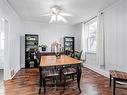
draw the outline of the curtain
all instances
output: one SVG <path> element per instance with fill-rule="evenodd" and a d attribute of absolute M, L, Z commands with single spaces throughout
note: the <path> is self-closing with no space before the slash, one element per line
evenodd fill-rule
<path fill-rule="evenodd" d="M 97 59 L 96 57 L 97 63 L 101 66 L 105 66 L 105 40 L 104 36 L 105 38 L 104 31 L 104 12 L 103 14 L 102 12 L 98 14 L 98 25 L 97 38 L 97 50 L 96 48 L 97 52 L 96 50 L 96 55 Z"/>
<path fill-rule="evenodd" d="M 81 59 L 86 60 L 86 56 L 87 46 L 87 32 L 86 23 L 82 22 L 82 27 L 81 40 L 81 46 L 82 54 Z"/>

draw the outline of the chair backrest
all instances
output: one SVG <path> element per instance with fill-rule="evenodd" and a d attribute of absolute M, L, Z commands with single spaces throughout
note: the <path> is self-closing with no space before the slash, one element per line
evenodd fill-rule
<path fill-rule="evenodd" d="M 75 51 L 74 54 L 74 58 L 78 59 L 79 61 L 81 59 L 82 51 L 78 52 L 80 51 Z"/>

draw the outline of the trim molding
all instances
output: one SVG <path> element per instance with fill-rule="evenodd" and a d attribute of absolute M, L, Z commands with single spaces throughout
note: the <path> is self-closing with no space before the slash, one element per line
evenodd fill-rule
<path fill-rule="evenodd" d="M 109 78 L 109 74 L 110 76 L 109 72 L 96 67 L 92 66 L 88 64 L 84 63 L 84 65 L 83 66 L 88 68 L 104 76 L 108 78 Z"/>
<path fill-rule="evenodd" d="M 12 76 L 10 80 L 14 78 L 15 76 L 19 71 L 18 69 L 17 71 L 15 71 L 13 76 Z"/>

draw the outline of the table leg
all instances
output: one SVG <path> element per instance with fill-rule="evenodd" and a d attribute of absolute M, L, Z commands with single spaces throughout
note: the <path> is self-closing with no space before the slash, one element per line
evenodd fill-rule
<path fill-rule="evenodd" d="M 60 74 L 59 72 L 60 76 L 60 83 L 62 80 L 62 68 L 60 68 Z"/>
<path fill-rule="evenodd" d="M 44 91 L 44 95 L 46 95 L 46 83 L 45 78 L 46 77 L 42 78 L 43 82 Z"/>
<path fill-rule="evenodd" d="M 80 83 L 81 75 L 81 65 L 77 65 L 77 82 L 80 93 L 81 93 Z"/>
<path fill-rule="evenodd" d="M 42 83 L 42 69 L 43 68 L 39 67 L 40 78 L 39 83 L 39 95 L 41 93 Z"/>

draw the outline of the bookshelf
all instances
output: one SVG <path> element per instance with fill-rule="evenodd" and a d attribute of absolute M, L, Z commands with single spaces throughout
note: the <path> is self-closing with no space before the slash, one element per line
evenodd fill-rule
<path fill-rule="evenodd" d="M 32 34 L 25 34 L 25 68 L 29 68 L 30 66 L 30 62 L 33 61 L 34 63 L 34 55 L 35 49 L 38 49 L 38 35 Z"/>
<path fill-rule="evenodd" d="M 67 55 L 70 53 L 74 53 L 75 49 L 74 45 L 75 43 L 75 38 L 73 37 L 64 37 L 64 50 Z"/>

